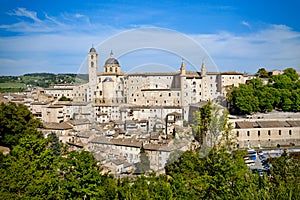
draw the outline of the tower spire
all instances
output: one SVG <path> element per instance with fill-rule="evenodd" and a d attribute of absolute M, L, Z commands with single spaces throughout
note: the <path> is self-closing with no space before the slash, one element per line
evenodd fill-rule
<path fill-rule="evenodd" d="M 182 58 L 181 66 L 180 71 L 181 74 L 184 75 L 186 74 L 185 64 L 184 63 L 184 59 Z"/>
<path fill-rule="evenodd" d="M 112 49 L 110 53 L 110 58 L 114 58 L 114 55 Z"/>
<path fill-rule="evenodd" d="M 184 69 L 185 69 L 184 59 L 182 58 L 181 66 L 181 70 Z"/>
<path fill-rule="evenodd" d="M 203 58 L 202 61 L 201 72 L 201 76 L 206 76 L 206 66 Z"/>

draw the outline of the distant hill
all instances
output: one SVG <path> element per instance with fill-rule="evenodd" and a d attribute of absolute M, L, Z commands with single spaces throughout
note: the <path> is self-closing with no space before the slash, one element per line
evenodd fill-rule
<path fill-rule="evenodd" d="M 53 85 L 58 84 L 79 84 L 88 82 L 88 75 L 86 74 L 62 74 L 42 73 L 32 73 L 28 74 L 25 74 L 21 76 L 0 76 L 0 93 L 9 92 L 21 92 L 27 89 L 29 89 L 35 87 L 40 87 L 47 88 Z"/>

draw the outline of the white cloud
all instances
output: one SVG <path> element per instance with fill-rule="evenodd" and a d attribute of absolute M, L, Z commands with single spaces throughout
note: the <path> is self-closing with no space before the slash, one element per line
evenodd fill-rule
<path fill-rule="evenodd" d="M 78 13 L 74 15 L 76 18 L 81 18 L 85 16 L 83 15 Z"/>
<path fill-rule="evenodd" d="M 300 67 L 300 33 L 295 31 L 284 25 L 271 25 L 265 29 L 245 35 L 238 35 L 226 32 L 222 32 L 217 34 L 203 35 L 194 35 L 193 37 L 203 45 L 208 50 L 218 66 L 220 70 L 234 70 L 251 72 L 255 72 L 258 67 L 266 67 L 270 69 L 277 68 L 282 69 L 289 66 L 299 69 Z"/>
<path fill-rule="evenodd" d="M 33 22 L 22 21 L 11 24 L 1 24 L 0 28 L 9 31 L 23 33 L 28 33 L 11 37 L 0 37 L 0 74 L 20 74 L 37 71 L 60 72 L 71 72 L 76 73 L 84 60 L 92 44 L 104 43 L 117 33 L 121 33 L 124 30 L 97 23 L 91 23 L 88 16 L 77 13 L 64 13 L 59 16 L 50 16 L 44 12 L 44 18 L 38 18 L 36 12 L 28 10 L 24 8 L 19 8 L 8 14 L 15 16 L 21 16 L 29 18 L 33 20 Z M 201 34 L 187 35 L 203 46 L 212 58 L 220 71 L 225 71 L 232 70 L 244 72 L 256 72 L 258 67 L 265 67 L 269 69 L 277 68 L 281 69 L 288 67 L 300 68 L 300 33 L 284 25 L 271 25 L 258 31 L 252 31 L 247 34 L 236 34 L 225 31 L 213 34 Z M 188 57 L 193 57 L 191 62 L 198 68 L 203 57 L 202 53 L 197 53 L 184 42 L 178 38 L 171 41 L 168 35 L 161 34 L 159 39 L 153 38 L 142 45 L 149 47 L 155 44 L 165 46 L 172 50 L 180 46 L 179 56 Z M 102 45 L 99 51 L 99 66 L 101 67 L 103 63 L 108 56 L 111 49 L 113 49 L 117 56 L 124 54 L 124 50 L 129 49 L 134 50 L 133 46 L 141 39 L 139 34 L 134 34 L 129 37 L 122 38 L 113 42 Z M 179 68 L 181 59 L 176 60 L 171 56 L 158 56 L 156 60 L 147 60 L 145 64 L 153 62 L 171 66 L 175 69 Z M 120 61 L 124 70 L 129 70 L 135 67 L 143 64 L 141 53 L 138 59 L 133 59 L 129 56 L 122 56 Z M 245 21 L 241 24 L 251 27 L 249 23 Z M 148 25 L 142 28 L 149 28 Z M 144 55 L 149 58 L 152 56 Z M 132 30 L 125 30 L 128 32 Z"/>
<path fill-rule="evenodd" d="M 37 16 L 37 12 L 27 10 L 26 8 L 17 8 L 17 10 L 13 10 L 13 11 L 8 13 L 9 15 L 13 15 L 22 17 L 26 17 L 31 19 L 36 22 L 41 22 L 41 21 Z"/>
<path fill-rule="evenodd" d="M 250 30 L 251 28 L 250 24 L 246 21 L 242 21 L 241 24 L 249 28 Z"/>

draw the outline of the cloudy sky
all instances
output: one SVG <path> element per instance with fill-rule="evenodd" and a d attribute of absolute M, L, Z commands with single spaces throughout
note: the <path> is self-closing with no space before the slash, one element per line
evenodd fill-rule
<path fill-rule="evenodd" d="M 237 71 L 251 73 L 256 72 L 258 68 L 264 67 L 268 69 L 282 69 L 290 67 L 300 70 L 300 1 L 296 0 L 261 1 L 257 0 L 241 1 L 223 1 L 217 0 L 195 1 L 163 1 L 134 1 L 100 1 L 72 0 L 59 1 L 55 0 L 47 1 L 16 1 L 0 0 L 0 75 L 19 75 L 33 72 L 76 73 L 85 67 L 85 62 L 89 49 L 94 46 L 99 54 L 99 71 L 112 49 L 119 60 L 124 71 L 155 70 L 178 70 L 182 57 L 186 60 L 188 68 L 192 69 L 199 68 L 202 62 L 205 62 L 211 71 Z"/>

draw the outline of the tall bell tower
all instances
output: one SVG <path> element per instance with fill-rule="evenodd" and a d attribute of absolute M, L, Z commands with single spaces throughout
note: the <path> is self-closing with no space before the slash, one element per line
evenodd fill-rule
<path fill-rule="evenodd" d="M 93 47 L 92 47 L 89 52 L 88 57 L 89 74 L 89 85 L 92 86 L 96 86 L 97 82 L 98 63 L 98 55 L 95 48 Z"/>

